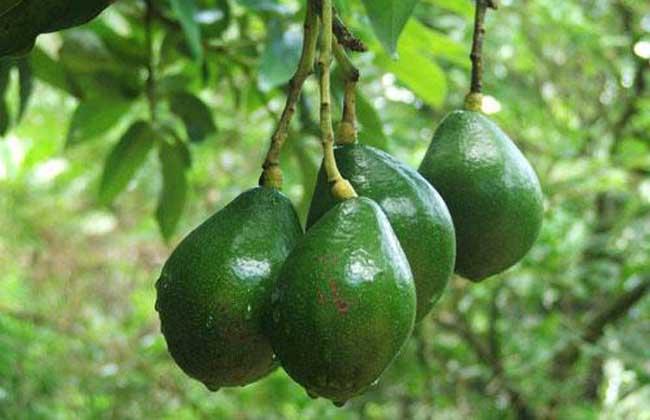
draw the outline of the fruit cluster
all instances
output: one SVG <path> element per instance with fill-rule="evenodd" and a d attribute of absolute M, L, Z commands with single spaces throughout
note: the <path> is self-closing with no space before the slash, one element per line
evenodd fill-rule
<path fill-rule="evenodd" d="M 511 140 L 492 121 L 475 111 L 455 111 L 441 123 L 418 172 L 380 150 L 356 144 L 337 147 L 334 154 L 341 173 L 361 196 L 338 202 L 332 196 L 325 171 L 321 169 L 314 194 L 304 235 L 291 202 L 275 188 L 260 187 L 247 191 L 192 232 L 170 256 L 157 283 L 157 308 L 170 353 L 187 374 L 205 383 L 209 389 L 250 384 L 272 371 L 278 364 L 312 396 L 321 396 L 340 404 L 361 393 L 375 383 L 401 349 L 417 321 L 421 320 L 439 299 L 454 271 L 476 282 L 507 269 L 521 259 L 534 243 L 542 223 L 542 194 L 535 172 Z"/>
<path fill-rule="evenodd" d="M 511 140 L 495 124 L 475 110 L 480 102 L 480 36 L 476 38 L 472 89 L 464 111 L 453 112 L 440 124 L 418 173 L 386 153 L 356 143 L 355 88 L 359 75 L 341 46 L 332 39 L 333 9 L 331 0 L 308 1 L 302 57 L 292 82 L 286 105 L 266 158 L 259 188 L 247 191 L 192 232 L 178 247 L 167 262 L 157 283 L 157 308 L 170 353 L 185 372 L 215 390 L 223 386 L 245 385 L 260 379 L 279 365 L 313 397 L 325 397 L 340 406 L 375 383 L 400 351 L 418 321 L 428 314 L 441 296 L 453 272 L 477 282 L 511 267 L 527 253 L 540 231 L 543 210 L 541 188 L 533 169 Z M 312 69 L 319 37 L 320 117 L 324 159 L 311 204 L 305 234 L 290 201 L 278 191 L 282 183 L 279 155 L 300 89 Z M 347 75 L 342 123 L 337 137 L 341 146 L 335 149 L 330 106 L 330 64 L 333 47 L 337 61 Z M 488 3 L 477 2 L 477 34 L 482 36 L 481 21 Z"/>

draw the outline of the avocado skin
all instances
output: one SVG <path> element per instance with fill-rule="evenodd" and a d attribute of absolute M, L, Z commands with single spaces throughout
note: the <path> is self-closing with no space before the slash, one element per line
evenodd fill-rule
<path fill-rule="evenodd" d="M 453 222 L 444 201 L 431 185 L 416 171 L 410 168 L 390 155 L 373 147 L 355 144 L 335 148 L 335 153 L 338 166 L 343 176 L 350 181 L 358 194 L 370 198 L 378 203 L 388 218 L 407 257 L 415 279 L 418 303 L 416 320 L 420 321 L 440 298 L 454 270 L 456 246 Z M 330 209 L 336 205 L 336 201 L 329 192 L 329 187 L 324 169 L 321 167 L 318 178 L 307 221 L 308 229 Z"/>
<path fill-rule="evenodd" d="M 260 187 L 245 192 L 190 233 L 174 251 L 164 266 L 160 279 L 156 282 L 157 296 L 156 308 L 160 316 L 162 330 L 172 357 L 188 375 L 203 382 L 211 391 L 223 386 L 243 386 L 264 376 L 276 367 L 270 341 L 262 334 L 262 320 L 270 315 L 270 297 L 282 264 L 302 235 L 302 229 L 292 204 L 284 195 L 273 189 Z"/>
<path fill-rule="evenodd" d="M 543 217 L 543 195 L 538 178 L 530 164 L 509 137 L 492 121 L 478 112 L 466 111 L 454 111 L 443 120 L 436 132 L 418 171 L 440 192 L 450 211 L 455 225 L 457 244 L 456 273 L 473 281 L 479 281 L 505 270 L 523 258 L 533 245 L 541 229 Z"/>
<path fill-rule="evenodd" d="M 53 32 L 83 24 L 94 18 L 113 2 L 110 0 L 24 0 L 0 15 L 0 57 L 10 55 L 18 55 L 27 53 L 33 47 L 36 37 L 42 33 Z"/>
<path fill-rule="evenodd" d="M 312 395 L 318 395 L 342 403 L 363 392 L 375 382 L 396 356 L 413 329 L 416 310 L 415 286 L 408 262 L 386 217 L 376 203 L 367 198 L 354 198 L 337 205 L 307 232 L 286 261 L 279 275 L 278 285 L 272 301 L 273 311 L 267 329 L 277 356 L 287 373 Z"/>

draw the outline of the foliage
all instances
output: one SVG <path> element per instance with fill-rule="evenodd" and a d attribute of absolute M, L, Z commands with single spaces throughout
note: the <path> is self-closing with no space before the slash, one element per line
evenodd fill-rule
<path fill-rule="evenodd" d="M 210 393 L 183 375 L 168 357 L 153 308 L 155 279 L 171 247 L 162 243 L 159 229 L 172 246 L 185 233 L 246 188 L 254 185 L 299 52 L 303 2 L 292 0 L 207 0 L 156 2 L 155 15 L 147 17 L 143 1 L 122 0 L 84 26 L 40 37 L 34 50 L 24 58 L 4 58 L 0 66 L 0 228 L 0 417 L 13 418 L 166 418 L 494 418 L 524 416 L 571 418 L 648 418 L 650 395 L 649 341 L 650 299 L 644 298 L 650 283 L 650 67 L 645 46 L 650 40 L 650 7 L 639 0 L 533 0 L 505 2 L 487 20 L 485 91 L 490 94 L 484 108 L 520 145 L 541 177 L 546 199 L 545 225 L 536 247 L 518 267 L 477 286 L 457 277 L 383 380 L 371 392 L 340 410 L 325 401 L 312 401 L 280 371 L 250 387 Z M 379 14 L 393 10 L 375 6 L 382 2 L 338 1 L 340 16 L 369 46 L 370 52 L 352 57 L 363 73 L 358 107 L 362 142 L 385 149 L 415 167 L 420 162 L 436 125 L 447 112 L 460 106 L 467 90 L 472 10 L 471 1 L 421 0 L 409 20 Z M 285 190 L 305 217 L 320 160 L 316 103 L 304 97 L 284 152 Z M 342 82 L 339 77 L 335 87 L 336 107 L 340 109 Z M 392 60 L 392 46 L 405 22 L 396 50 L 399 60 Z M 153 114 L 162 123 L 154 129 L 145 123 Z"/>

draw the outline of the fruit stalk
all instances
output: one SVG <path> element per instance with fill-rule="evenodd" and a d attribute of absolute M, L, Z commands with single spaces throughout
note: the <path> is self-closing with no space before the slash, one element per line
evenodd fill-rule
<path fill-rule="evenodd" d="M 345 84 L 344 93 L 344 105 L 342 121 L 337 133 L 337 144 L 352 144 L 356 142 L 357 138 L 356 94 L 356 89 L 360 76 L 360 72 L 354 65 L 348 56 L 344 48 L 336 39 L 333 43 L 333 51 L 336 59 L 343 72 Z"/>
<path fill-rule="evenodd" d="M 332 195 L 338 200 L 346 200 L 352 198 L 357 197 L 355 190 L 349 182 L 343 178 L 337 166 L 334 151 L 334 136 L 331 111 L 331 82 L 330 67 L 332 56 L 333 30 L 332 29 L 333 9 L 331 0 L 321 0 L 321 18 L 322 28 L 320 52 L 318 63 L 320 74 L 320 92 L 321 96 L 320 119 L 321 136 L 324 152 L 324 165 L 332 191 Z"/>
<path fill-rule="evenodd" d="M 271 144 L 263 165 L 263 173 L 260 179 L 260 185 L 278 189 L 282 188 L 282 173 L 279 167 L 279 159 L 282 148 L 288 135 L 289 126 L 296 110 L 296 104 L 300 96 L 305 81 L 313 71 L 319 32 L 317 11 L 313 2 L 308 2 L 304 26 L 304 36 L 303 47 L 299 63 L 295 73 L 289 83 L 289 90 L 283 112 L 271 140 Z"/>
<path fill-rule="evenodd" d="M 473 41 L 470 57 L 472 63 L 471 82 L 470 93 L 466 96 L 465 107 L 469 111 L 481 111 L 483 81 L 482 83 L 483 73 L 483 45 L 485 34 L 485 18 L 488 8 L 497 9 L 497 4 L 496 0 L 476 0 L 476 6 Z"/>

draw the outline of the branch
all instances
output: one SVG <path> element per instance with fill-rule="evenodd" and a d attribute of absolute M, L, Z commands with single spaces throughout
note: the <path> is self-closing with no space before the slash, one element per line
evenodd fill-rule
<path fill-rule="evenodd" d="M 333 33 L 339 43 L 345 48 L 351 51 L 358 52 L 367 52 L 368 50 L 367 46 L 358 38 L 351 31 L 340 18 L 338 11 L 333 7 L 332 25 Z M 322 0 L 315 0 L 317 10 L 322 10 Z"/>
<path fill-rule="evenodd" d="M 640 302 L 650 289 L 650 276 L 642 279 L 640 283 L 632 289 L 622 294 L 608 306 L 596 314 L 584 328 L 580 335 L 580 340 L 573 340 L 555 354 L 551 369 L 551 375 L 560 379 L 565 379 L 570 374 L 570 369 L 577 361 L 580 355 L 580 345 L 581 341 L 593 344 L 599 340 L 603 335 L 606 326 L 616 322 L 628 313 L 636 304 Z"/>
<path fill-rule="evenodd" d="M 496 9 L 497 5 L 496 0 L 476 0 L 476 7 L 473 39 L 472 50 L 470 55 L 470 59 L 472 63 L 471 82 L 470 92 L 467 96 L 465 106 L 468 110 L 479 111 L 481 106 L 482 97 L 483 59 L 483 45 L 485 33 L 485 18 L 488 8 Z"/>
<path fill-rule="evenodd" d="M 304 27 L 304 37 L 302 53 L 297 69 L 289 84 L 289 92 L 287 96 L 286 104 L 279 122 L 271 140 L 271 144 L 263 166 L 264 171 L 260 179 L 260 185 L 281 189 L 282 185 L 282 174 L 279 168 L 279 159 L 281 150 L 288 135 L 288 129 L 296 109 L 296 104 L 299 98 L 304 84 L 306 80 L 313 71 L 313 65 L 316 53 L 316 49 L 318 41 L 318 23 L 317 12 L 313 3 L 308 1 Z"/>

